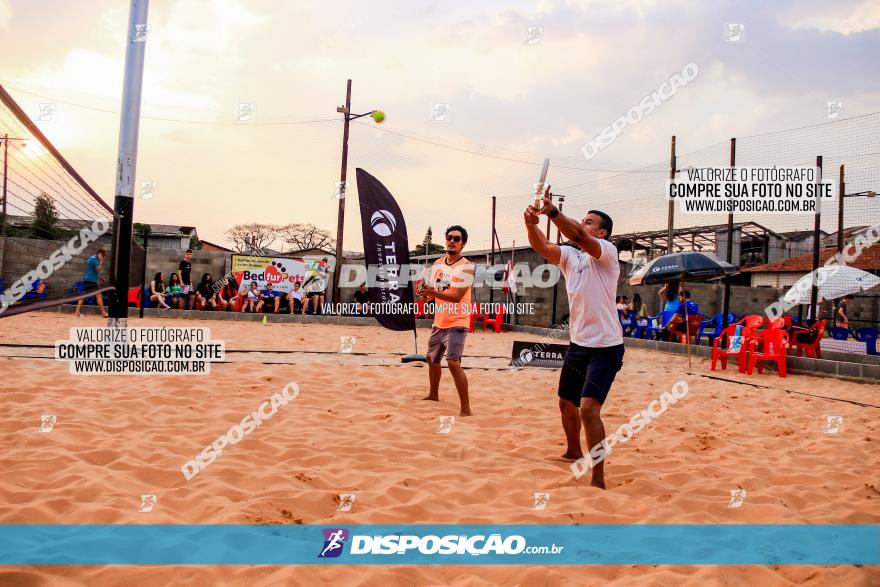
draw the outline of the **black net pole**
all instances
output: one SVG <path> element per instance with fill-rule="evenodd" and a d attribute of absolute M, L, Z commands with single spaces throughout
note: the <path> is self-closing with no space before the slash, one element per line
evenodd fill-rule
<path fill-rule="evenodd" d="M 726 276 L 724 280 L 724 290 L 722 314 L 723 314 L 722 323 L 722 331 L 726 329 L 728 325 L 728 319 L 730 310 L 731 276 Z M 727 220 L 727 234 L 726 261 L 732 264 L 733 248 L 733 213 L 729 213 Z M 736 144 L 736 138 L 730 138 L 730 168 L 735 167 Z"/>

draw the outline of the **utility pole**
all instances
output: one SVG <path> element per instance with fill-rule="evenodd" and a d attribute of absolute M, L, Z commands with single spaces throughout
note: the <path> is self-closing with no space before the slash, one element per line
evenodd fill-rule
<path fill-rule="evenodd" d="M 667 249 L 667 253 L 673 253 L 674 222 L 674 200 L 670 200 L 668 207 Z M 670 180 L 674 181 L 676 170 L 676 137 L 674 134 L 671 139 L 670 170 Z"/>
<path fill-rule="evenodd" d="M 338 211 L 336 254 L 336 259 L 334 269 L 334 286 L 332 299 L 334 303 L 340 303 L 339 279 L 341 270 L 343 250 L 343 240 L 345 205 L 345 201 L 347 189 L 346 179 L 347 175 L 348 144 L 349 136 L 352 80 L 347 79 L 346 101 L 344 107 L 337 107 L 337 112 L 343 113 L 344 119 L 343 139 Z"/>

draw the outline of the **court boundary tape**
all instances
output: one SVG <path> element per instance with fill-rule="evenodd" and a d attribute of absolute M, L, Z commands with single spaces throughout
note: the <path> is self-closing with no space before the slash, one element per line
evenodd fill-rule
<path fill-rule="evenodd" d="M 742 385 L 763 389 L 769 389 L 777 391 L 782 391 L 791 394 L 805 395 L 810 397 L 832 401 L 837 401 L 849 403 L 863 407 L 868 407 L 880 409 L 880 405 L 869 404 L 852 400 L 841 398 L 836 398 L 781 388 L 734 380 L 716 376 L 696 373 L 687 372 L 688 375 L 695 376 Z"/>

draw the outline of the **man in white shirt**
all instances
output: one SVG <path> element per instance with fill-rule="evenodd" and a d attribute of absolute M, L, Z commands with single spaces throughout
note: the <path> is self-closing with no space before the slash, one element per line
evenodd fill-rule
<path fill-rule="evenodd" d="M 541 210 L 529 205 L 524 215 L 530 246 L 551 263 L 557 264 L 565 278 L 570 310 L 569 336 L 570 342 L 561 373 L 558 391 L 560 411 L 568 447 L 562 458 L 578 461 L 584 457 L 580 442 L 580 427 L 583 422 L 588 450 L 601 444 L 605 437 L 605 430 L 599 413 L 616 375 L 621 368 L 624 351 L 622 332 L 615 303 L 617 283 L 620 271 L 615 247 L 607 240 L 613 228 L 612 219 L 602 211 L 592 210 L 579 222 L 563 215 L 552 203 L 548 185 Z M 580 248 L 556 245 L 548 241 L 538 226 L 540 213 L 547 215 L 563 235 Z M 605 489 L 603 456 L 592 468 L 592 486 Z"/>

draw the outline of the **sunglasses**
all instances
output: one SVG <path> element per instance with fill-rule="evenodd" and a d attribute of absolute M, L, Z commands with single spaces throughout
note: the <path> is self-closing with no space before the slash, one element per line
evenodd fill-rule
<path fill-rule="evenodd" d="M 446 238 L 447 242 L 452 242 L 457 243 L 462 241 L 462 236 L 453 235 L 451 236 L 447 236 Z"/>

